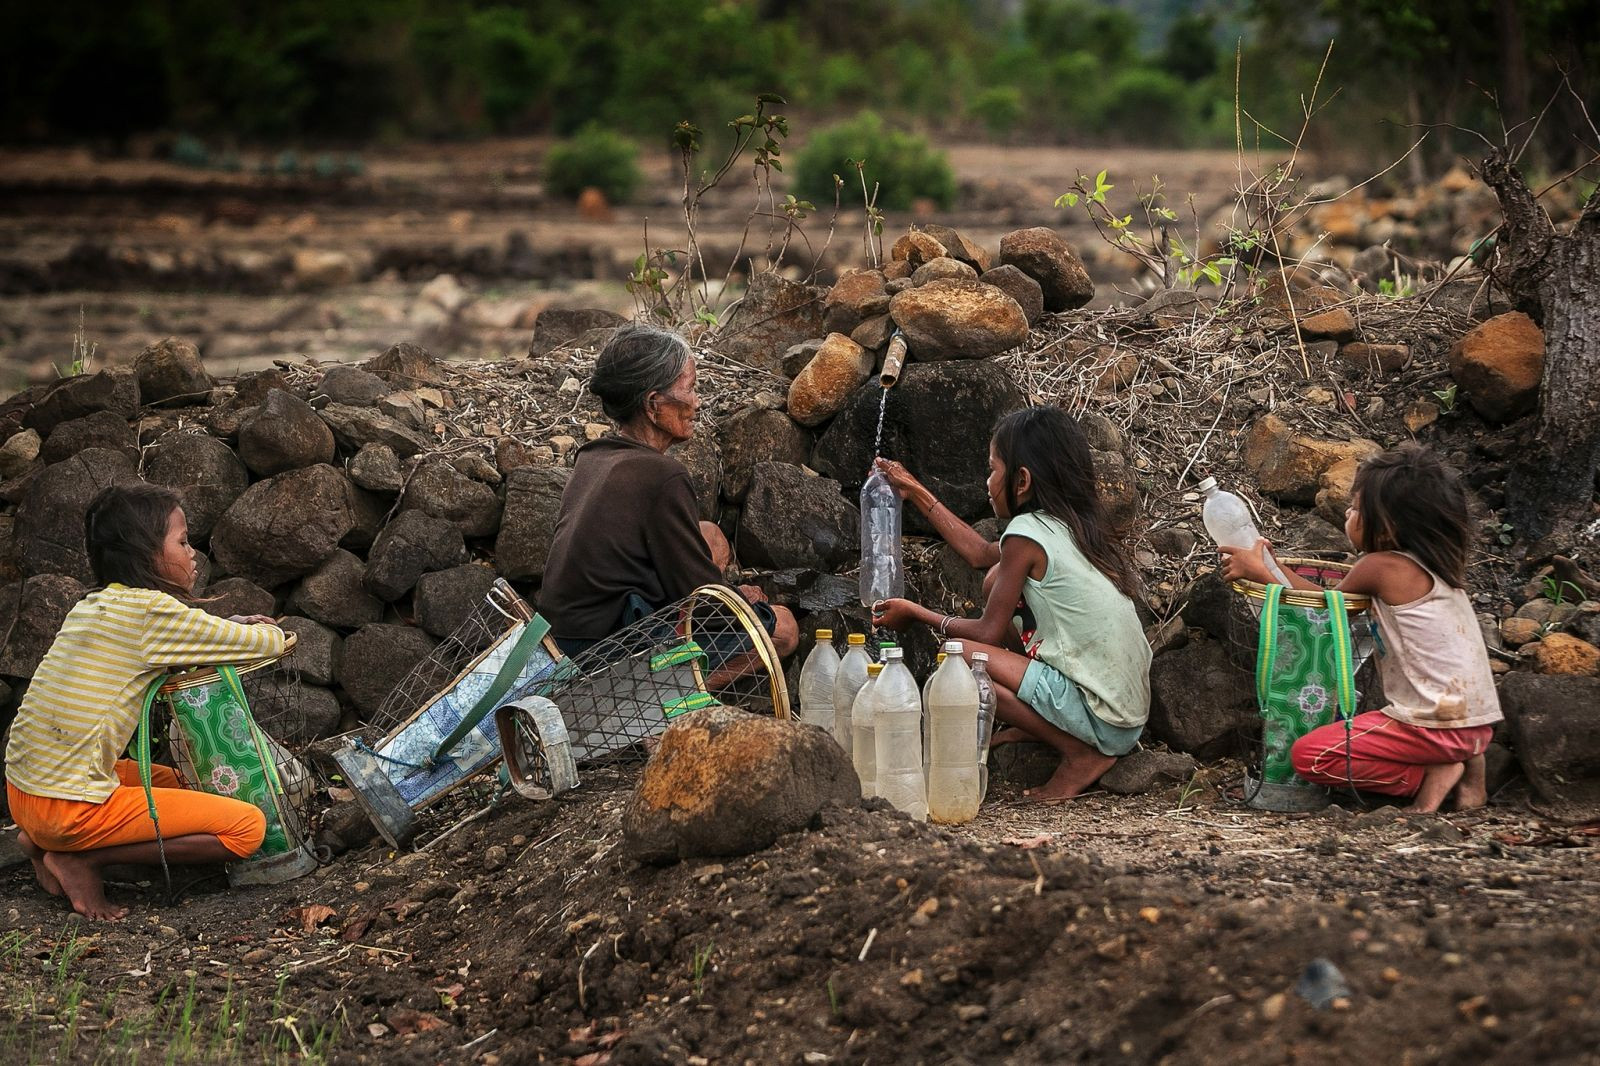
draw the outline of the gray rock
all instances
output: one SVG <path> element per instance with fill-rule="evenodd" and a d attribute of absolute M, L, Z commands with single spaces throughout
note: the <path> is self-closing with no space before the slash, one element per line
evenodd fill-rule
<path fill-rule="evenodd" d="M 1143 749 L 1135 751 L 1120 758 L 1115 766 L 1101 777 L 1099 785 L 1107 791 L 1118 795 L 1136 795 L 1187 783 L 1196 771 L 1197 765 L 1194 757 L 1181 753 Z"/>
<path fill-rule="evenodd" d="M 772 371 L 779 371 L 784 352 L 793 344 L 824 335 L 823 289 L 789 281 L 769 271 L 755 276 L 740 303 L 717 330 L 713 345 L 724 354 L 737 361 Z"/>
<path fill-rule="evenodd" d="M 364 555 L 372 546 L 388 518 L 392 505 L 388 497 L 358 487 L 349 482 L 347 494 L 353 519 L 352 527 L 340 541 L 340 547 Z"/>
<path fill-rule="evenodd" d="M 830 571 L 857 557 L 859 541 L 859 511 L 842 496 L 838 481 L 810 476 L 799 466 L 765 461 L 755 465 L 752 480 L 737 530 L 737 552 L 743 564 L 776 568 L 810 568 Z"/>
<path fill-rule="evenodd" d="M 889 314 L 885 313 L 866 317 L 850 334 L 850 339 L 864 348 L 880 353 L 886 348 L 896 329 L 893 319 Z"/>
<path fill-rule="evenodd" d="M 727 499 L 737 502 L 743 500 L 748 491 L 755 464 L 765 461 L 802 465 L 808 461 L 811 445 L 811 435 L 783 412 L 752 405 L 742 408 L 723 421 L 717 431 L 723 465 L 722 490 Z"/>
<path fill-rule="evenodd" d="M 260 477 L 269 477 L 286 471 L 332 462 L 335 452 L 334 436 L 328 425 L 307 402 L 286 391 L 273 391 L 240 425 L 237 443 L 237 454 L 250 471 Z"/>
<path fill-rule="evenodd" d="M 175 489 L 182 499 L 192 541 L 206 544 L 217 521 L 243 494 L 248 484 L 248 474 L 244 465 L 226 444 L 203 433 L 172 431 L 161 437 L 148 455 L 145 470 L 146 480 Z"/>
<path fill-rule="evenodd" d="M 395 388 L 406 389 L 421 385 L 438 384 L 442 379 L 436 360 L 424 347 L 407 342 L 401 342 L 394 345 L 378 356 L 363 363 L 360 368 L 378 376 Z"/>
<path fill-rule="evenodd" d="M 318 388 L 331 402 L 351 406 L 369 406 L 392 391 L 388 383 L 376 374 L 354 366 L 334 365 L 325 371 Z"/>
<path fill-rule="evenodd" d="M 1046 783 L 1060 765 L 1060 754 L 1047 744 L 1030 742 L 1018 742 L 991 748 L 988 761 L 990 770 L 991 788 L 994 782 L 1005 782 L 1024 789 L 1038 787 Z"/>
<path fill-rule="evenodd" d="M 200 606 L 209 613 L 220 618 L 229 618 L 233 616 L 264 615 L 270 616 L 275 613 L 276 598 L 270 593 L 242 577 L 231 577 L 222 579 L 205 587 Z"/>
<path fill-rule="evenodd" d="M 787 348 L 782 356 L 779 370 L 782 375 L 790 379 L 797 377 L 816 355 L 822 344 L 822 339 L 818 337 L 796 343 Z"/>
<path fill-rule="evenodd" d="M 1197 318 L 1203 318 L 1211 312 L 1213 303 L 1192 290 L 1164 289 L 1154 293 L 1139 305 L 1139 319 L 1141 323 L 1167 329 L 1187 324 Z"/>
<path fill-rule="evenodd" d="M 1002 237 L 1000 243 L 1000 265 L 1013 265 L 1040 284 L 1046 311 L 1056 312 L 1074 309 L 1087 303 L 1094 295 L 1093 283 L 1078 256 L 1061 236 L 1047 227 L 1034 227 L 1013 232 Z"/>
<path fill-rule="evenodd" d="M 1550 802 L 1593 809 L 1600 807 L 1600 690 L 1600 678 L 1571 675 L 1538 674 L 1518 671 L 1507 675 L 1500 684 L 1500 698 L 1518 762 L 1539 796 Z"/>
<path fill-rule="evenodd" d="M 627 323 L 627 319 L 611 311 L 597 308 L 573 309 L 547 308 L 540 311 L 535 319 L 527 354 L 529 358 L 538 359 L 559 348 L 567 347 L 592 330 L 614 329 Z"/>
<path fill-rule="evenodd" d="M 323 814 L 316 838 L 317 845 L 328 847 L 334 855 L 340 855 L 369 842 L 377 835 L 376 827 L 360 803 L 354 800 L 334 804 Z"/>
<path fill-rule="evenodd" d="M 67 378 L 49 390 L 43 399 L 23 416 L 22 427 L 37 430 L 43 438 L 60 423 L 100 411 L 111 411 L 129 421 L 137 416 L 140 402 L 139 385 L 130 367 Z"/>
<path fill-rule="evenodd" d="M 0 633 L 7 634 L 0 648 L 0 675 L 30 679 L 54 640 L 67 614 L 87 592 L 85 586 L 72 577 L 56 574 L 43 574 L 0 588 Z"/>
<path fill-rule="evenodd" d="M 264 732 L 292 750 L 338 733 L 342 712 L 337 696 L 329 689 L 309 684 L 277 672 L 259 672 L 243 677 L 242 682 L 254 719 Z"/>
<path fill-rule="evenodd" d="M 1124 451 L 1125 443 L 1121 430 L 1111 419 L 1096 411 L 1086 411 L 1076 417 L 1092 450 L 1120 453 Z"/>
<path fill-rule="evenodd" d="M 417 582 L 414 598 L 415 611 L 420 626 L 431 635 L 442 638 L 447 637 L 479 607 L 496 580 L 495 570 L 486 564 L 474 562 L 423 575 Z"/>
<path fill-rule="evenodd" d="M 409 593 L 424 573 L 447 569 L 466 561 L 467 556 L 460 528 L 448 520 L 431 516 L 419 510 L 408 510 L 400 513 L 379 535 L 370 552 L 364 578 L 367 589 L 384 601 L 392 602 Z"/>
<path fill-rule="evenodd" d="M 402 625 L 375 623 L 364 626 L 346 639 L 338 682 L 363 718 L 371 719 L 379 710 L 388 696 L 435 647 L 437 641 L 419 629 Z"/>
<path fill-rule="evenodd" d="M 135 359 L 134 370 L 142 402 L 147 405 L 167 404 L 173 406 L 198 405 L 206 402 L 217 383 L 206 370 L 196 347 L 187 341 L 168 338 L 147 348 Z"/>
<path fill-rule="evenodd" d="M 282 618 L 278 624 L 287 633 L 295 634 L 297 642 L 293 653 L 283 661 L 283 668 L 308 683 L 330 687 L 335 681 L 342 658 L 343 638 L 333 629 L 310 618 L 290 615 Z"/>
<path fill-rule="evenodd" d="M 138 434 L 131 424 L 119 414 L 108 411 L 101 411 L 58 424 L 44 441 L 38 456 L 47 464 L 60 462 L 87 448 L 99 448 L 121 452 L 133 461 L 138 459 Z"/>
<path fill-rule="evenodd" d="M 364 583 L 365 565 L 358 557 L 347 551 L 337 550 L 296 585 L 289 596 L 288 604 L 289 610 L 327 625 L 343 629 L 354 629 L 381 620 L 384 604 L 367 590 Z"/>
<path fill-rule="evenodd" d="M 1150 734 L 1174 750 L 1207 760 L 1242 751 L 1251 737 L 1259 734 L 1260 726 L 1252 674 L 1233 665 L 1223 644 L 1212 641 L 1198 641 L 1154 659 L 1151 668 L 1152 707 L 1148 726 Z"/>
<path fill-rule="evenodd" d="M 1022 309 L 1030 327 L 1044 314 L 1044 296 L 1040 284 L 1015 266 L 1007 264 L 987 270 L 978 277 L 981 282 L 992 285 L 1009 295 Z"/>
<path fill-rule="evenodd" d="M 500 575 L 512 580 L 541 579 L 559 515 L 561 498 L 570 472 L 565 468 L 527 466 L 512 470 L 506 479 L 505 504 L 500 530 L 495 545 L 495 567 Z"/>
<path fill-rule="evenodd" d="M 638 785 L 623 814 L 623 846 L 627 853 L 641 862 L 666 863 L 694 857 L 743 855 L 769 847 L 780 835 L 807 828 L 827 804 L 855 805 L 860 802 L 860 784 L 849 759 L 828 733 L 818 728 L 724 707 L 712 707 L 682 716 L 667 730 L 643 771 Z"/>
<path fill-rule="evenodd" d="M 494 534 L 498 528 L 500 516 L 500 503 L 492 488 L 465 476 L 449 463 L 440 458 L 423 461 L 414 472 L 402 498 L 402 507 L 407 510 L 414 509 L 437 518 L 442 518 L 456 525 L 464 537 L 482 537 Z"/>
<path fill-rule="evenodd" d="M 17 509 L 13 531 L 17 562 L 25 574 L 65 573 L 87 585 L 94 581 L 84 543 L 84 518 L 90 502 L 99 491 L 109 485 L 136 479 L 133 460 L 121 452 L 92 448 L 43 469 L 33 479 Z"/>
<path fill-rule="evenodd" d="M 373 409 L 331 403 L 319 412 L 332 431 L 340 447 L 354 453 L 367 444 L 384 444 L 404 459 L 425 449 L 430 443 L 427 437 L 396 420 Z"/>
<path fill-rule="evenodd" d="M 701 518 L 708 521 L 717 519 L 723 466 L 716 434 L 707 432 L 697 434 L 688 441 L 673 447 L 669 454 L 682 463 L 688 472 Z"/>
<path fill-rule="evenodd" d="M 986 570 L 973 567 L 947 543 L 941 543 L 934 557 L 934 572 L 944 589 L 960 601 L 964 601 L 980 611 L 986 602 L 983 592 L 983 583 L 986 577 Z M 993 517 L 973 523 L 974 529 L 991 542 L 998 541 L 1000 533 L 998 522 Z"/>
<path fill-rule="evenodd" d="M 288 471 L 250 486 L 222 516 L 212 533 L 210 546 L 213 560 L 226 574 L 245 577 L 269 589 L 310 573 L 333 553 L 354 524 L 349 497 L 350 485 L 338 470 L 325 464 Z"/>

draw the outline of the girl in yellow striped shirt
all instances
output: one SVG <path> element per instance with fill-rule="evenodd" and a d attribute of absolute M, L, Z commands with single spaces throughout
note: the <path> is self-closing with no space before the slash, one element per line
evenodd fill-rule
<path fill-rule="evenodd" d="M 219 619 L 191 605 L 196 568 L 179 499 L 171 490 L 141 482 L 108 487 L 93 499 L 85 518 L 85 543 L 98 586 L 70 611 L 21 703 L 6 752 L 6 788 L 11 815 L 20 828 L 18 843 L 32 860 L 39 883 L 51 894 L 66 897 L 78 913 L 94 919 L 120 919 L 128 910 L 106 901 L 100 870 L 111 864 L 154 864 L 162 859 L 136 764 L 118 757 L 134 735 L 149 685 L 168 671 L 282 654 L 286 637 L 265 615 Z M 153 767 L 152 786 L 168 862 L 215 864 L 249 856 L 260 846 L 266 825 L 263 813 L 247 802 L 185 789 L 170 767 Z"/>

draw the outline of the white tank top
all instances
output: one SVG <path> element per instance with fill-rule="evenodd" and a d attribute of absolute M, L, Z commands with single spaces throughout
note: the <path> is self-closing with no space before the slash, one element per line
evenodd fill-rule
<path fill-rule="evenodd" d="M 1433 585 L 1427 594 L 1407 604 L 1395 606 L 1373 599 L 1370 607 L 1378 624 L 1380 642 L 1378 665 L 1387 703 L 1383 713 L 1401 722 L 1423 728 L 1465 728 L 1495 723 L 1503 717 L 1481 631 L 1466 592 L 1446 583 L 1424 567 Z M 1423 566 L 1411 553 L 1399 552 L 1407 558 Z"/>

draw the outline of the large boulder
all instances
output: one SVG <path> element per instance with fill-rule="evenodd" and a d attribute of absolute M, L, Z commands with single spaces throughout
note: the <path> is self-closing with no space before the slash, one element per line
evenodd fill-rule
<path fill-rule="evenodd" d="M 138 435 L 133 425 L 116 412 L 100 411 L 60 423 L 49 433 L 39 452 L 39 457 L 47 464 L 63 461 L 88 448 L 100 448 L 122 452 L 132 459 L 138 459 Z"/>
<path fill-rule="evenodd" d="M 574 309 L 558 308 L 545 308 L 539 312 L 534 321 L 532 334 L 527 353 L 529 358 L 538 359 L 559 348 L 567 347 L 594 330 L 613 330 L 627 323 L 627 319 L 612 311 L 595 308 Z"/>
<path fill-rule="evenodd" d="M 353 453 L 370 444 L 385 444 L 400 457 L 408 457 L 425 449 L 430 443 L 427 437 L 397 420 L 371 408 L 330 403 L 318 413 L 332 430 L 339 446 Z"/>
<path fill-rule="evenodd" d="M 142 402 L 147 405 L 168 404 L 175 406 L 195 405 L 206 401 L 217 384 L 206 370 L 197 349 L 192 343 L 174 338 L 168 338 L 147 348 L 135 359 L 134 369 Z"/>
<path fill-rule="evenodd" d="M 1534 647 L 1533 656 L 1535 670 L 1542 674 L 1592 676 L 1600 675 L 1600 648 L 1570 633 L 1554 632 L 1544 635 L 1541 641 Z"/>
<path fill-rule="evenodd" d="M 243 494 L 248 484 L 248 473 L 244 465 L 226 444 L 204 433 L 173 431 L 159 438 L 147 457 L 145 475 L 147 480 L 176 490 L 181 498 L 188 523 L 191 540 L 206 543 L 217 521 Z"/>
<path fill-rule="evenodd" d="M 243 577 L 229 577 L 207 584 L 204 589 L 202 607 L 209 613 L 222 618 L 257 615 L 270 616 L 275 614 L 276 596 Z"/>
<path fill-rule="evenodd" d="M 871 378 L 874 365 L 873 354 L 842 333 L 835 332 L 828 335 L 818 352 L 792 382 L 788 394 L 787 406 L 790 417 L 802 426 L 813 427 L 825 422 L 840 410 L 853 392 Z"/>
<path fill-rule="evenodd" d="M 336 679 L 342 658 L 343 638 L 333 629 L 310 618 L 290 615 L 282 618 L 278 624 L 287 633 L 293 633 L 297 640 L 293 653 L 283 661 L 283 668 L 307 683 L 325 686 L 332 685 Z"/>
<path fill-rule="evenodd" d="M 1505 422 L 1534 411 L 1544 368 L 1545 340 L 1542 330 L 1525 313 L 1513 311 L 1499 315 L 1477 325 L 1456 342 L 1449 353 L 1448 364 L 1451 375 L 1466 398 L 1483 417 L 1494 422 Z"/>
<path fill-rule="evenodd" d="M 906 337 L 909 353 L 919 361 L 987 358 L 1015 347 L 1028 337 L 1028 320 L 1021 306 L 1001 289 L 975 280 L 939 280 L 899 293 L 891 299 L 890 315 Z"/>
<path fill-rule="evenodd" d="M 136 479 L 133 460 L 120 451 L 92 448 L 40 471 L 30 484 L 16 511 L 13 533 L 17 562 L 25 574 L 63 573 L 89 585 L 93 580 L 85 545 L 84 517 L 91 501 L 106 486 Z"/>
<path fill-rule="evenodd" d="M 330 690 L 278 672 L 261 672 L 241 679 L 252 714 L 260 728 L 274 739 L 294 749 L 334 735 L 338 732 L 342 711 L 336 695 Z"/>
<path fill-rule="evenodd" d="M 251 485 L 221 517 L 211 535 L 212 560 L 228 574 L 248 578 L 267 590 L 309 573 L 332 554 L 355 523 L 350 507 L 350 485 L 338 470 L 326 464 L 291 470 Z"/>
<path fill-rule="evenodd" d="M 1151 668 L 1152 707 L 1148 726 L 1150 734 L 1173 750 L 1209 760 L 1241 751 L 1248 736 L 1259 733 L 1259 718 L 1252 674 L 1233 665 L 1222 643 L 1214 641 L 1196 641 L 1154 659 Z"/>
<path fill-rule="evenodd" d="M 1002 237 L 1000 243 L 1000 265 L 1013 265 L 1040 284 L 1046 311 L 1055 312 L 1075 309 L 1089 302 L 1094 294 L 1094 285 L 1080 259 L 1063 238 L 1053 230 L 1046 227 L 1033 227 L 1012 232 Z"/>
<path fill-rule="evenodd" d="M 43 574 L 0 588 L 0 632 L 5 634 L 4 642 L 0 644 L 0 676 L 30 678 L 53 642 L 67 614 L 86 593 L 85 585 L 71 577 L 57 574 Z"/>
<path fill-rule="evenodd" d="M 1362 460 L 1381 453 L 1380 445 L 1368 439 L 1345 440 L 1320 438 L 1298 433 L 1277 414 L 1267 414 L 1256 421 L 1247 432 L 1242 451 L 1245 466 L 1255 478 L 1260 491 L 1281 501 L 1308 505 L 1314 503 L 1324 473 L 1346 459 Z"/>
<path fill-rule="evenodd" d="M 387 525 L 374 543 L 369 554 L 364 580 L 367 589 L 384 601 L 393 602 L 410 592 L 423 574 L 450 568 L 466 561 L 467 555 L 460 529 L 452 522 L 415 510 L 403 511 Z"/>
<path fill-rule="evenodd" d="M 622 816 L 624 849 L 641 862 L 667 863 L 693 857 L 743 855 L 769 847 L 780 835 L 807 828 L 827 804 L 853 805 L 860 802 L 860 784 L 850 760 L 827 732 L 818 728 L 719 706 L 692 712 L 677 720 L 664 734 Z"/>
<path fill-rule="evenodd" d="M 343 657 L 339 672 L 339 683 L 362 717 L 370 720 L 390 694 L 432 651 L 438 641 L 421 630 L 410 626 L 381 623 L 365 625 L 345 640 Z"/>
<path fill-rule="evenodd" d="M 384 611 L 383 603 L 369 592 L 364 583 L 365 565 L 360 558 L 345 550 L 337 550 L 295 585 L 288 598 L 288 610 L 331 627 L 342 629 L 354 629 L 380 620 Z"/>
<path fill-rule="evenodd" d="M 810 435 L 784 412 L 753 405 L 741 409 L 724 420 L 718 428 L 718 437 L 723 464 L 722 491 L 727 498 L 736 502 L 743 500 L 749 488 L 755 465 L 766 460 L 801 466 L 808 461 L 812 444 Z"/>
<path fill-rule="evenodd" d="M 569 474 L 566 468 L 527 466 L 512 470 L 506 479 L 504 512 L 495 545 L 495 567 L 501 576 L 512 580 L 542 579 L 546 560 L 554 537 L 562 496 Z"/>
<path fill-rule="evenodd" d="M 988 516 L 991 510 L 985 485 L 988 474 L 988 440 L 999 417 L 1026 406 L 1026 397 L 1004 370 L 986 359 L 907 364 L 898 385 L 886 392 L 872 384 L 858 390 L 819 438 L 812 459 L 813 469 L 840 482 L 851 495 L 858 492 L 874 460 L 873 446 L 880 409 L 884 411 L 882 454 L 902 462 L 952 511 L 969 522 Z M 906 510 L 907 529 L 925 529 L 915 510 Z"/>
<path fill-rule="evenodd" d="M 823 302 L 826 292 L 821 288 L 789 281 L 774 273 L 766 272 L 755 275 L 741 301 L 717 331 L 714 343 L 721 352 L 734 360 L 776 373 L 780 367 L 784 352 L 792 345 L 825 333 Z"/>
<path fill-rule="evenodd" d="M 493 489 L 487 485 L 467 477 L 443 459 L 431 459 L 421 463 L 413 473 L 402 497 L 402 508 L 419 510 L 426 514 L 452 522 L 460 529 L 464 537 L 485 537 L 493 534 L 498 528 L 500 516 L 500 503 Z"/>
<path fill-rule="evenodd" d="M 696 433 L 691 439 L 672 447 L 669 454 L 684 466 L 688 474 L 701 519 L 713 522 L 718 517 L 722 469 L 720 445 L 714 433 Z"/>
<path fill-rule="evenodd" d="M 1505 677 L 1500 687 L 1500 698 L 1519 763 L 1537 792 L 1548 801 L 1593 807 L 1600 806 L 1600 678 L 1515 672 Z"/>
<path fill-rule="evenodd" d="M 494 569 L 480 562 L 470 562 L 445 570 L 424 574 L 417 582 L 414 598 L 414 606 L 419 625 L 428 633 L 441 638 L 447 637 L 481 606 L 497 578 Z"/>
<path fill-rule="evenodd" d="M 737 531 L 737 551 L 742 563 L 779 569 L 792 568 L 834 569 L 856 557 L 859 548 L 859 511 L 842 496 L 838 481 L 808 475 L 801 467 L 765 461 L 756 465 Z"/>
<path fill-rule="evenodd" d="M 37 430 L 43 438 L 60 423 L 100 411 L 110 411 L 130 421 L 138 414 L 140 399 L 138 382 L 131 369 L 104 370 L 92 375 L 80 375 L 68 378 L 56 385 L 31 409 L 23 417 L 21 426 Z"/>
<path fill-rule="evenodd" d="M 334 435 L 328 425 L 307 402 L 287 391 L 272 391 L 261 405 L 241 422 L 237 439 L 237 454 L 251 472 L 260 477 L 268 477 L 290 470 L 333 462 L 335 451 Z"/>

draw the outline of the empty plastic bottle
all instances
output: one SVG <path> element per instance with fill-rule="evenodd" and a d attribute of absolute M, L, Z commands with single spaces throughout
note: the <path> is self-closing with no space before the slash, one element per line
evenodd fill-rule
<path fill-rule="evenodd" d="M 934 671 L 929 674 L 922 687 L 921 694 L 924 711 L 922 718 L 923 740 L 923 761 L 924 777 L 926 777 L 931 754 L 930 720 L 926 713 L 928 691 L 932 680 L 933 674 L 946 659 L 947 653 L 942 650 L 937 653 Z"/>
<path fill-rule="evenodd" d="M 1202 520 L 1207 532 L 1218 546 L 1248 549 L 1252 549 L 1261 537 L 1249 509 L 1241 498 L 1230 492 L 1219 490 L 1215 478 L 1208 477 L 1199 482 L 1198 489 L 1203 495 Z M 1272 560 L 1263 553 L 1263 557 L 1276 580 L 1285 585 L 1289 584 L 1288 579 Z"/>
<path fill-rule="evenodd" d="M 871 798 L 879 794 L 876 789 L 876 748 L 873 691 L 883 669 L 883 664 L 873 663 L 867 667 L 868 677 L 856 695 L 851 711 L 852 761 L 861 784 L 863 798 Z"/>
<path fill-rule="evenodd" d="M 869 608 L 878 601 L 904 596 L 904 577 L 901 540 L 902 518 L 902 502 L 890 483 L 881 471 L 875 468 L 862 486 L 860 497 L 860 546 L 861 554 L 859 592 L 862 605 Z"/>
<path fill-rule="evenodd" d="M 865 648 L 865 635 L 851 632 L 847 637 L 847 651 L 841 660 L 835 676 L 833 694 L 833 734 L 835 739 L 846 752 L 852 752 L 853 740 L 851 722 L 851 711 L 858 692 L 867 680 L 867 669 L 872 660 Z"/>
<path fill-rule="evenodd" d="M 802 666 L 798 683 L 799 717 L 802 722 L 833 730 L 835 713 L 833 695 L 835 679 L 840 663 L 840 658 L 832 643 L 832 629 L 818 629 L 815 634 L 816 644 Z"/>
<path fill-rule="evenodd" d="M 886 654 L 886 662 L 873 690 L 873 708 L 876 751 L 875 788 L 877 794 L 917 820 L 926 820 L 929 814 L 922 756 L 922 704 L 916 680 L 904 664 L 902 648 L 890 648 Z"/>
<path fill-rule="evenodd" d="M 975 741 L 980 710 L 978 688 L 970 669 L 959 654 L 951 653 L 930 680 L 927 711 L 931 726 L 932 747 L 927 790 L 929 815 L 935 822 L 958 823 L 969 821 L 976 815 L 980 801 L 980 779 Z"/>
<path fill-rule="evenodd" d="M 989 772 L 987 760 L 997 708 L 997 697 L 987 669 L 988 657 L 986 653 L 976 652 L 972 655 L 971 670 L 978 692 L 979 707 L 977 729 L 977 762 L 979 773 L 979 802 L 986 798 Z"/>

